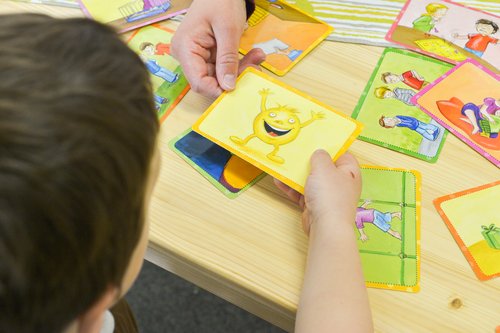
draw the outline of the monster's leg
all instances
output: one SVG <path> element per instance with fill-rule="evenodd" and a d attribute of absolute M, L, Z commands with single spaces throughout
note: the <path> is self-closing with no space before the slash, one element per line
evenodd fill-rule
<path fill-rule="evenodd" d="M 273 151 L 267 155 L 268 158 L 273 161 L 277 163 L 283 164 L 284 163 L 284 159 L 282 157 L 276 156 L 276 152 L 277 153 L 279 149 L 279 145 L 275 145 Z"/>
<path fill-rule="evenodd" d="M 251 134 L 244 139 L 240 139 L 239 137 L 234 136 L 230 136 L 230 140 L 239 145 L 245 145 L 253 138 L 257 136 L 255 134 Z"/>

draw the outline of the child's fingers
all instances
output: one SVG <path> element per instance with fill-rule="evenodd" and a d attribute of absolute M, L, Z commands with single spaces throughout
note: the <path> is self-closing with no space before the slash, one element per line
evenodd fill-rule
<path fill-rule="evenodd" d="M 274 183 L 278 189 L 282 191 L 289 199 L 298 205 L 302 208 L 303 206 L 303 196 L 299 193 L 277 179 L 274 179 Z"/>
<path fill-rule="evenodd" d="M 346 152 L 340 156 L 335 163 L 337 167 L 345 166 L 347 165 L 357 167 L 359 167 L 359 165 L 356 158 L 350 153 L 348 152 Z"/>
<path fill-rule="evenodd" d="M 360 168 L 357 160 L 353 155 L 347 152 L 340 156 L 335 163 L 338 169 L 342 169 L 347 171 L 351 173 L 352 177 L 356 179 L 359 179 L 361 174 Z"/>
<path fill-rule="evenodd" d="M 310 160 L 311 166 L 311 174 L 321 173 L 328 169 L 329 168 L 335 167 L 329 153 L 322 149 L 320 149 L 315 151 L 312 155 Z"/>

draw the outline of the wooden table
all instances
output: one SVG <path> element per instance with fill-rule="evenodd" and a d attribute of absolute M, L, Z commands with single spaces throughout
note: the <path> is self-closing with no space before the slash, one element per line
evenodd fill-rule
<path fill-rule="evenodd" d="M 160 140 L 163 161 L 161 173 L 151 205 L 150 215 L 151 221 L 150 243 L 146 259 L 287 330 L 292 330 L 302 280 L 308 241 L 301 231 L 299 210 L 277 191 L 268 176 L 235 200 L 229 200 L 167 147 L 169 140 L 189 127 L 210 104 L 210 100 L 190 92 L 163 124 Z M 431 164 L 363 142 L 355 142 L 351 149 L 361 163 L 416 169 L 422 173 L 421 291 L 415 294 L 383 290 L 368 289 L 377 332 L 493 332 L 495 327 L 500 324 L 500 279 L 479 282 L 432 204 L 434 198 L 494 181 L 500 179 L 500 172 L 496 167 L 453 136 L 449 134 L 438 163 Z M 382 52 L 382 48 L 331 42 L 325 42 L 281 80 L 347 114 L 351 113 Z M 34 11 L 48 13 L 60 17 L 81 16 L 79 10 L 1 1 L 0 13 Z"/>

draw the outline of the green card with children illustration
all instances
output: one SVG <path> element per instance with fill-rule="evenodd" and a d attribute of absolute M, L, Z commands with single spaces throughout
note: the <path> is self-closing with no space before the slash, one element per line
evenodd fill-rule
<path fill-rule="evenodd" d="M 352 117 L 364 123 L 365 127 L 359 139 L 433 163 L 437 161 L 447 133 L 443 127 L 418 108 L 411 100 L 420 90 L 450 69 L 452 65 L 408 51 L 391 48 L 387 48 L 383 53 L 353 113 Z"/>
<path fill-rule="evenodd" d="M 368 287 L 380 288 L 412 292 L 417 292 L 419 288 L 420 236 L 420 174 L 414 170 L 395 169 L 382 167 L 362 166 L 363 187 L 355 218 L 355 226 L 358 236 L 358 244 L 365 280 Z"/>
<path fill-rule="evenodd" d="M 187 81 L 178 62 L 170 54 L 170 42 L 174 34 L 176 25 L 163 22 L 142 28 L 131 34 L 128 40 L 129 47 L 139 54 L 150 74 L 154 95 L 154 100 L 159 119 L 162 123 L 189 90 L 189 86 Z"/>

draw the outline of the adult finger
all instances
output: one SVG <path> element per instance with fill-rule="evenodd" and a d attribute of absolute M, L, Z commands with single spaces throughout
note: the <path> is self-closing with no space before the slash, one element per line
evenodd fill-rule
<path fill-rule="evenodd" d="M 219 96 L 222 92 L 222 91 L 217 80 L 213 75 L 213 69 L 210 68 L 210 64 L 202 57 L 196 53 L 186 52 L 180 52 L 178 55 L 178 59 L 181 64 L 184 74 L 190 85 L 192 90 L 205 96 L 215 98 Z"/>
<path fill-rule="evenodd" d="M 247 67 L 253 67 L 260 70 L 259 65 L 266 59 L 266 55 L 261 49 L 255 48 L 257 49 L 253 49 L 246 54 L 239 62 L 238 74 L 239 74 L 244 71 Z"/>
<path fill-rule="evenodd" d="M 239 60 L 238 51 L 240 38 L 243 30 L 242 27 L 233 26 L 229 26 L 226 24 L 220 24 L 213 27 L 217 46 L 216 69 L 216 74 L 220 87 L 226 90 L 233 90 L 235 86 L 236 78 L 238 71 Z"/>

